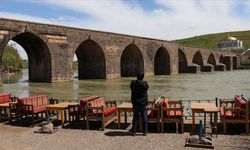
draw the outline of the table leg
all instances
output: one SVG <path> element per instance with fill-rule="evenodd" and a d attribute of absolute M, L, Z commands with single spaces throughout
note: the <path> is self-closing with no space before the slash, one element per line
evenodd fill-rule
<path fill-rule="evenodd" d="M 192 111 L 192 131 L 194 134 L 195 124 L 195 113 L 193 109 Z"/>
<path fill-rule="evenodd" d="M 118 127 L 120 130 L 120 121 L 121 123 L 120 116 L 120 109 L 118 109 Z"/>
<path fill-rule="evenodd" d="M 125 123 L 127 123 L 127 112 L 125 110 L 124 114 L 125 112 Z"/>
<path fill-rule="evenodd" d="M 50 121 L 50 114 L 48 110 L 46 110 L 47 120 L 47 125 Z"/>
<path fill-rule="evenodd" d="M 204 133 L 206 133 L 206 113 L 204 113 Z"/>
<path fill-rule="evenodd" d="M 0 121 L 2 121 L 2 108 L 0 108 Z"/>
<path fill-rule="evenodd" d="M 64 110 L 61 110 L 61 117 L 62 127 L 64 127 L 64 123 L 65 119 L 64 116 Z"/>

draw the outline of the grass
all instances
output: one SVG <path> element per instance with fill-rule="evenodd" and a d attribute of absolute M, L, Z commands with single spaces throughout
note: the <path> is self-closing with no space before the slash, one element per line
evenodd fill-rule
<path fill-rule="evenodd" d="M 244 31 L 232 32 L 228 32 L 212 34 L 197 36 L 189 38 L 177 40 L 175 42 L 182 45 L 197 47 L 201 48 L 216 49 L 217 47 L 217 43 L 222 40 L 224 40 L 227 38 L 228 34 L 231 36 L 235 37 L 238 39 L 243 41 L 243 45 L 245 49 L 246 49 L 250 48 L 250 30 L 248 31 Z"/>

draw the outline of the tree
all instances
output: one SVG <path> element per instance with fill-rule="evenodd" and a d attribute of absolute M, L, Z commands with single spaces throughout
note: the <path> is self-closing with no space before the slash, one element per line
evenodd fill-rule
<path fill-rule="evenodd" d="M 22 60 L 17 50 L 13 45 L 13 44 L 9 45 L 5 45 L 7 46 L 5 47 L 2 55 L 2 67 L 5 68 L 9 68 L 11 67 L 17 69 L 21 69 L 23 68 L 22 64 Z"/>

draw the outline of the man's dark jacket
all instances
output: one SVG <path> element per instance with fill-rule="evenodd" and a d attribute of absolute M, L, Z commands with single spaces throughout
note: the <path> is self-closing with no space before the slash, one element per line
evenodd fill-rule
<path fill-rule="evenodd" d="M 148 103 L 148 93 L 147 95 L 148 86 L 147 82 L 142 80 L 132 80 L 130 86 L 131 92 L 132 90 L 131 95 L 131 100 L 133 105 L 138 106 L 146 106 Z"/>

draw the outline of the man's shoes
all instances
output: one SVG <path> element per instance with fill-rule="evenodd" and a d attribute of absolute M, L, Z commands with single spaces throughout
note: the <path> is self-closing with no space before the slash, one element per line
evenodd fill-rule
<path fill-rule="evenodd" d="M 145 132 L 144 131 L 143 136 L 147 136 L 147 132 Z"/>
<path fill-rule="evenodd" d="M 137 136 L 135 135 L 137 134 L 132 132 L 132 136 Z"/>

